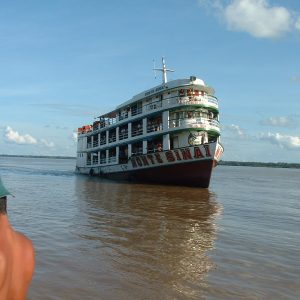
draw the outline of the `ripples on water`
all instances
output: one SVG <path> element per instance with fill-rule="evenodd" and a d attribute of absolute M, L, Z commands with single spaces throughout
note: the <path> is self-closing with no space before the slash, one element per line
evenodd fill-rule
<path fill-rule="evenodd" d="M 298 279 L 300 274 L 299 256 L 300 236 L 296 225 L 299 220 L 299 190 L 293 186 L 299 180 L 300 170 L 287 170 L 252 168 L 218 167 L 215 172 L 210 190 L 180 187 L 121 183 L 83 176 L 75 176 L 73 172 L 74 161 L 54 159 L 0 158 L 0 169 L 3 179 L 17 197 L 9 200 L 9 218 L 16 228 L 25 233 L 34 241 L 37 259 L 36 271 L 29 293 L 29 300 L 46 299 L 260 299 L 299 299 Z"/>

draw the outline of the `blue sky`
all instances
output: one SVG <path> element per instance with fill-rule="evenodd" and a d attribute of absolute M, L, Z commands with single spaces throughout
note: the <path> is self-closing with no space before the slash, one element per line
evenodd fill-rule
<path fill-rule="evenodd" d="M 92 122 L 94 117 L 106 112 L 140 92 L 160 83 L 160 78 L 155 79 L 152 70 L 154 58 L 159 65 L 162 55 L 166 58 L 167 66 L 177 71 L 169 75 L 169 80 L 196 75 L 215 88 L 216 94 L 220 101 L 220 118 L 222 125 L 222 141 L 225 147 L 224 160 L 283 162 L 300 162 L 300 2 L 296 0 L 135 0 L 128 1 L 64 0 L 40 1 L 36 0 L 1 2 L 0 22 L 0 154 L 61 155 L 76 156 L 74 133 L 78 127 Z"/>

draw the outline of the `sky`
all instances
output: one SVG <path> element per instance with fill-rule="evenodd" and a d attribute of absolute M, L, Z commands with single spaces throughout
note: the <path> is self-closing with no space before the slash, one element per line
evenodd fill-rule
<path fill-rule="evenodd" d="M 270 162 L 291 162 L 300 163 L 300 0 L 294 0 L 112 0 L 108 1 L 88 0 L 53 0 L 49 1 L 31 0 L 1 1 L 0 12 L 0 154 L 29 155 L 51 155 L 76 156 L 76 128 L 93 122 L 95 117 L 111 110 L 134 95 L 161 83 L 161 77 L 155 78 L 152 68 L 154 59 L 158 68 L 163 55 L 168 67 L 176 71 L 168 75 L 168 80 L 184 78 L 194 75 L 204 80 L 206 84 L 213 87 L 219 100 L 222 143 L 225 149 L 223 160 Z"/>

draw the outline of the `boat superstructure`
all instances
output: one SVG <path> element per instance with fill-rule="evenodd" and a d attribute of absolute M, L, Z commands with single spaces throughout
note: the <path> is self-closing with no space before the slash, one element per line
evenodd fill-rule
<path fill-rule="evenodd" d="M 220 142 L 220 131 L 218 99 L 214 95 L 214 89 L 206 85 L 203 80 L 193 76 L 183 79 L 167 81 L 167 71 L 173 71 L 167 69 L 163 59 L 162 66 L 163 80 L 162 84 L 138 94 L 128 101 L 124 102 L 111 112 L 101 115 L 91 124 L 78 128 L 78 141 L 76 171 L 80 173 L 115 179 L 137 181 L 208 187 L 212 170 L 220 158 L 224 150 Z"/>

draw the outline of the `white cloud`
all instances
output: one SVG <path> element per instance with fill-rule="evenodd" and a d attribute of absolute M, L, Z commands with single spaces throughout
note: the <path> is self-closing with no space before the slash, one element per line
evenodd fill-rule
<path fill-rule="evenodd" d="M 226 7 L 224 12 L 225 18 L 230 29 L 238 31 L 245 31 L 256 37 L 263 38 L 274 38 L 282 36 L 285 33 L 290 30 L 291 27 L 292 17 L 290 13 L 286 8 L 277 6 L 271 7 L 266 0 L 234 0 L 231 4 Z"/>
<path fill-rule="evenodd" d="M 229 131 L 238 138 L 244 138 L 248 137 L 248 136 L 244 130 L 239 126 L 234 124 L 230 124 L 232 125 L 227 126 L 226 125 L 224 129 Z"/>
<path fill-rule="evenodd" d="M 279 133 L 275 133 L 275 134 L 268 132 L 270 133 L 264 134 L 262 134 L 260 138 L 262 140 L 268 141 L 273 144 L 280 146 L 282 148 L 288 149 L 291 150 L 299 150 L 300 148 L 300 137 L 296 136 L 283 135 Z"/>
<path fill-rule="evenodd" d="M 295 17 L 295 13 L 282 6 L 271 6 L 268 0 L 231 0 L 228 5 L 225 1 L 215 0 L 210 1 L 206 0 L 198 0 L 198 3 L 202 6 L 212 9 L 217 15 L 221 15 L 225 22 L 229 30 L 246 32 L 255 37 L 260 38 L 277 38 L 292 30 L 293 28 L 300 30 L 300 17 Z"/>
<path fill-rule="evenodd" d="M 55 146 L 56 145 L 52 142 L 50 142 L 44 139 L 40 139 L 40 143 L 45 146 L 49 148 L 54 148 Z"/>
<path fill-rule="evenodd" d="M 6 126 L 4 135 L 7 141 L 21 145 L 30 145 L 45 146 L 48 148 L 54 148 L 55 146 L 56 145 L 52 142 L 50 142 L 45 139 L 37 139 L 32 136 L 28 134 L 24 134 L 22 135 L 17 131 L 13 130 L 10 126 Z"/>
<path fill-rule="evenodd" d="M 7 126 L 5 130 L 5 136 L 8 141 L 13 142 L 19 144 L 37 144 L 37 140 L 35 138 L 28 134 L 21 135 L 17 132 L 19 131 L 14 131 L 11 127 Z"/>
<path fill-rule="evenodd" d="M 77 132 L 73 132 L 72 135 L 72 139 L 76 144 L 77 140 Z"/>
<path fill-rule="evenodd" d="M 261 121 L 261 125 L 273 126 L 286 127 L 293 127 L 297 125 L 295 120 L 291 117 L 286 117 L 281 116 L 277 117 L 270 117 L 266 119 Z"/>
<path fill-rule="evenodd" d="M 69 135 L 68 138 L 70 140 L 72 140 L 76 145 L 77 141 L 77 132 L 71 132 L 73 133 Z"/>

